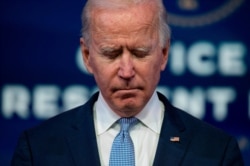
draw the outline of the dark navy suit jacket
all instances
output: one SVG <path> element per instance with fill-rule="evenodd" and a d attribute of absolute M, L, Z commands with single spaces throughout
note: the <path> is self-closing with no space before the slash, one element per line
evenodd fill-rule
<path fill-rule="evenodd" d="M 42 123 L 41 125 L 23 132 L 20 138 L 12 159 L 12 166 L 71 166 L 98 166 L 100 163 L 93 118 L 93 106 L 98 96 L 97 92 L 86 104 L 69 111 L 63 113 Z M 157 149 L 154 161 L 154 166 L 177 166 L 181 165 L 186 166 L 216 166 L 220 165 L 227 166 L 240 166 L 244 165 L 236 140 L 222 131 L 215 128 L 172 106 L 164 96 L 158 93 L 159 98 L 165 104 L 165 113 Z M 170 137 L 179 137 L 180 141 L 170 141 Z"/>

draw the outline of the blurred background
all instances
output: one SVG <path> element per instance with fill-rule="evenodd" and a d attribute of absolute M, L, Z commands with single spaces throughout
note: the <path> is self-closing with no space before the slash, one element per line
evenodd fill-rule
<path fill-rule="evenodd" d="M 0 165 L 5 166 L 9 165 L 18 137 L 23 130 L 30 128 L 55 115 L 86 102 L 90 95 L 97 90 L 93 77 L 87 73 L 82 63 L 81 54 L 79 50 L 79 41 L 81 25 L 80 17 L 82 8 L 85 3 L 85 0 L 21 0 L 1 0 L 0 5 L 0 136 Z M 170 0 L 164 2 L 169 13 L 169 22 L 172 32 L 170 55 L 167 70 L 162 73 L 162 78 L 159 84 L 158 90 L 165 94 L 175 106 L 179 107 L 193 115 L 223 130 L 236 137 L 242 152 L 246 165 L 250 165 L 250 73 L 249 69 L 250 65 L 249 51 L 250 41 L 250 24 L 249 20 L 250 12 L 250 1 L 244 0 L 220 0 L 216 1 L 206 0 Z"/>

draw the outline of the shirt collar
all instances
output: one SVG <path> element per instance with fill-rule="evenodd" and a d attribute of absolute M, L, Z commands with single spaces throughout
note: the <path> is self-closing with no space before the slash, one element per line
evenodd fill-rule
<path fill-rule="evenodd" d="M 140 113 L 137 115 L 136 116 L 142 123 L 155 132 L 155 133 L 160 134 L 161 127 L 163 119 L 164 113 L 164 106 L 162 102 L 160 101 L 156 92 L 155 91 L 149 101 Z"/>
<path fill-rule="evenodd" d="M 104 99 L 101 93 L 102 92 L 100 92 L 97 100 L 95 104 L 95 108 L 94 109 L 95 113 L 96 127 L 97 134 L 99 135 L 103 133 L 107 130 L 119 119 L 120 119 L 120 116 L 113 112 Z"/>
<path fill-rule="evenodd" d="M 139 119 L 142 123 L 155 132 L 159 134 L 160 132 L 164 111 L 164 107 L 160 100 L 159 99 L 156 92 L 154 92 L 148 103 L 146 105 L 141 112 L 137 115 L 135 117 Z M 119 118 L 120 120 L 120 116 L 113 112 L 104 99 L 101 93 L 99 93 L 98 99 L 95 104 L 94 111 L 95 111 L 96 129 L 97 134 L 99 135 L 103 133 L 109 129 Z"/>

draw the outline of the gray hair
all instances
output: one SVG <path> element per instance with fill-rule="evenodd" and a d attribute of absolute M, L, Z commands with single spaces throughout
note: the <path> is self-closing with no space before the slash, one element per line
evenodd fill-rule
<path fill-rule="evenodd" d="M 91 12 L 93 8 L 98 6 L 104 8 L 119 8 L 126 7 L 130 5 L 134 5 L 143 3 L 148 2 L 152 2 L 152 0 L 115 0 L 119 2 L 114 2 L 114 0 L 110 0 L 106 1 L 102 0 L 88 0 L 83 9 L 81 18 L 82 22 L 82 28 L 81 30 L 82 36 L 86 42 L 87 43 L 89 43 L 91 36 L 89 32 L 90 26 L 91 14 L 92 16 Z M 162 1 L 163 0 L 155 0 L 157 4 L 158 9 L 159 29 L 159 38 L 161 46 L 164 47 L 170 38 L 171 34 L 170 28 L 167 21 L 167 12 Z"/>

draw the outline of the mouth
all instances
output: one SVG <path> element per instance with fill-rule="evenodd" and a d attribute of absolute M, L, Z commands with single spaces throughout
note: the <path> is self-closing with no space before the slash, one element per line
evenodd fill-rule
<path fill-rule="evenodd" d="M 119 89 L 114 89 L 113 93 L 116 94 L 117 97 L 123 100 L 127 99 L 131 99 L 136 97 L 137 95 L 138 97 L 138 93 L 140 90 L 140 88 L 123 88 Z"/>
<path fill-rule="evenodd" d="M 125 99 L 129 99 L 134 98 L 139 95 L 138 93 L 143 89 L 138 87 L 136 88 L 119 88 L 113 89 L 113 93 L 119 98 L 124 100 Z"/>
<path fill-rule="evenodd" d="M 135 91 L 142 90 L 142 88 L 140 87 L 137 87 L 133 88 L 114 88 L 113 87 L 112 92 L 118 92 L 131 93 Z"/>

